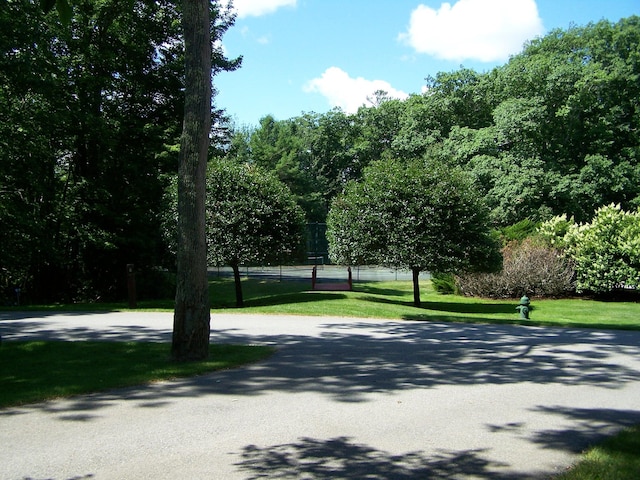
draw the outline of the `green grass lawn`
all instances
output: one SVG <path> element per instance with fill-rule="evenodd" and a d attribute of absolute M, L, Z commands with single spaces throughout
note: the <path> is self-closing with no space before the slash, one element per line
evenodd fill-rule
<path fill-rule="evenodd" d="M 68 396 L 142 384 L 163 380 L 196 375 L 237 366 L 257 361 L 270 355 L 275 350 L 270 347 L 260 346 L 212 345 L 209 360 L 194 362 L 175 362 L 170 359 L 170 345 L 166 343 L 106 342 L 45 342 L 41 341 L 23 342 L 4 341 L 0 347 L 0 408 Z"/>
<path fill-rule="evenodd" d="M 490 300 L 438 294 L 432 289 L 431 282 L 423 281 L 421 285 L 422 307 L 413 307 L 412 283 L 405 281 L 354 283 L 354 292 L 311 292 L 309 282 L 243 280 L 245 308 L 236 310 L 233 283 L 230 279 L 215 279 L 210 285 L 212 313 L 249 313 L 336 316 L 475 323 L 509 323 L 548 326 L 559 326 L 597 328 L 640 329 L 640 304 L 631 302 L 606 302 L 584 299 L 543 300 L 532 298 L 532 308 L 529 320 L 521 320 L 516 309 L 519 300 Z"/>
<path fill-rule="evenodd" d="M 640 476 L 640 425 L 625 430 L 588 450 L 581 458 L 579 462 L 568 471 L 556 477 L 556 480 L 637 480 Z"/>
<path fill-rule="evenodd" d="M 515 324 L 591 328 L 640 329 L 640 303 L 628 302 L 608 302 L 577 298 L 573 299 L 545 300 L 532 298 L 532 309 L 529 320 L 521 320 L 516 309 L 519 300 L 491 300 L 439 294 L 434 291 L 429 281 L 421 281 L 422 308 L 413 307 L 412 283 L 408 281 L 370 282 L 356 282 L 352 292 L 332 292 L 310 291 L 310 282 L 243 279 L 245 309 L 235 309 L 235 292 L 232 278 L 215 278 L 210 283 L 212 313 L 243 313 L 278 314 L 398 319 L 424 321 Z M 22 308 L 36 310 L 84 311 L 107 310 L 114 311 L 127 310 L 126 302 L 109 304 L 42 305 Z M 139 310 L 173 310 L 173 300 L 156 301 L 138 301 Z"/>

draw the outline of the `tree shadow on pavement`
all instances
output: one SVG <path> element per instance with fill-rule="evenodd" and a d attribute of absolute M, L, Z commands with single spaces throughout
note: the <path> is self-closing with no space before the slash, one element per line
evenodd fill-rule
<path fill-rule="evenodd" d="M 265 361 L 239 369 L 214 373 L 175 381 L 106 392 L 71 399 L 61 404 L 27 407 L 22 408 L 54 408 L 57 415 L 82 414 L 82 421 L 91 420 L 94 412 L 122 400 L 134 401 L 143 406 L 161 405 L 187 397 L 207 395 L 241 396 L 266 395 L 272 392 L 302 393 L 311 392 L 345 403 L 368 402 L 375 393 L 391 394 L 414 389 L 430 389 L 445 386 L 503 385 L 528 383 L 541 385 L 586 386 L 615 390 L 640 380 L 640 367 L 624 359 L 640 357 L 639 332 L 539 328 L 531 327 L 421 322 L 347 320 L 318 326 L 321 332 L 311 336 L 287 334 L 248 334 L 245 330 L 229 328 L 211 331 L 215 343 L 272 345 L 278 348 L 277 353 Z M 577 432 L 542 433 L 541 441 L 559 445 L 568 444 L 571 436 L 579 438 Z M 578 427 L 584 436 L 574 445 L 580 445 L 598 431 L 585 424 Z M 140 327 L 132 326 L 130 332 L 119 332 L 135 339 Z M 2 413 L 17 414 L 17 409 Z"/>
<path fill-rule="evenodd" d="M 389 393 L 416 388 L 432 388 L 443 385 L 499 385 L 526 382 L 541 384 L 588 385 L 615 389 L 629 382 L 640 381 L 640 371 L 617 361 L 617 354 L 640 354 L 637 333 L 618 331 L 605 332 L 562 329 L 547 329 L 511 326 L 360 321 L 329 325 L 319 337 L 300 337 L 283 335 L 252 337 L 250 343 L 278 345 L 280 351 L 267 361 L 245 370 L 227 373 L 223 387 L 215 386 L 216 391 L 232 394 L 258 394 L 270 391 L 305 392 L 312 391 L 331 396 L 337 401 L 352 402 L 367 401 L 366 394 L 377 392 Z M 212 338 L 225 343 L 247 343 L 247 338 L 230 331 L 215 331 Z M 195 389 L 207 391 L 208 387 L 204 382 Z"/>
<path fill-rule="evenodd" d="M 214 394 L 231 395 L 262 395 L 273 391 L 290 392 L 315 392 L 341 402 L 367 402 L 371 393 L 391 393 L 418 388 L 434 388 L 447 385 L 502 385 L 522 383 L 595 386 L 599 388 L 617 389 L 630 382 L 640 382 L 640 369 L 621 360 L 626 357 L 640 357 L 639 332 L 541 328 L 504 325 L 487 325 L 421 322 L 346 321 L 321 326 L 322 332 L 316 336 L 277 334 L 261 334 L 251 335 L 240 329 L 212 329 L 212 341 L 221 344 L 250 344 L 277 346 L 277 353 L 265 361 L 240 369 L 221 372 L 175 381 L 171 389 L 149 386 L 118 392 L 101 394 L 106 398 L 124 394 L 156 401 L 182 397 Z M 143 336 L 149 341 L 170 339 L 171 331 L 158 331 L 155 338 L 141 326 L 132 326 L 118 332 L 122 339 L 133 340 Z M 66 337 L 87 335 L 92 340 L 91 333 L 82 328 L 77 333 L 72 329 L 66 333 Z M 104 332 L 95 337 L 104 339 Z"/>
<path fill-rule="evenodd" d="M 435 478 L 440 479 L 456 479 L 471 475 L 477 479 L 516 479 L 539 478 L 528 474 L 519 475 L 512 472 L 502 474 L 497 470 L 508 465 L 493 462 L 482 458 L 483 450 L 471 450 L 456 452 L 442 450 L 429 456 L 422 452 L 412 452 L 396 455 L 365 445 L 356 443 L 348 437 L 338 437 L 326 440 L 303 438 L 294 443 L 261 447 L 253 445 L 246 446 L 241 453 L 242 461 L 236 464 L 239 469 L 247 474 L 247 480 L 253 480 L 265 478 L 292 479 L 307 478 L 332 480 L 341 479 L 402 480 Z"/>
<path fill-rule="evenodd" d="M 625 428 L 640 424 L 640 411 L 599 408 L 576 408 L 539 406 L 534 411 L 552 415 L 559 415 L 570 421 L 572 427 L 560 430 L 545 430 L 536 433 L 532 440 L 535 443 L 542 445 L 545 449 L 563 450 L 575 453 L 581 453 L 586 447 L 599 442 Z"/>
<path fill-rule="evenodd" d="M 267 395 L 273 392 L 300 393 L 312 392 L 343 403 L 370 402 L 379 393 L 390 394 L 419 389 L 436 389 L 446 386 L 479 386 L 519 384 L 596 387 L 599 391 L 609 389 L 613 397 L 628 384 L 640 382 L 640 333 L 617 330 L 607 331 L 498 325 L 366 320 L 319 321 L 314 334 L 249 333 L 241 328 L 212 329 L 212 341 L 218 343 L 275 345 L 279 351 L 267 360 L 244 368 L 162 383 L 117 390 L 55 402 L 6 410 L 1 415 L 18 415 L 34 409 L 47 411 L 64 421 L 90 422 L 99 417 L 98 411 L 128 401 L 141 408 L 155 408 L 186 398 L 211 395 L 228 397 Z M 484 458 L 481 450 L 414 452 L 397 455 L 357 443 L 345 436 L 331 439 L 304 438 L 288 445 L 246 446 L 238 467 L 252 475 L 247 478 L 359 478 L 384 479 L 435 478 L 450 479 L 473 475 L 477 478 L 537 478 L 504 473 L 509 466 L 497 465 Z M 490 432 L 504 431 L 546 448 L 574 453 L 617 428 L 640 422 L 640 411 L 591 408 L 532 406 L 532 412 L 565 417 L 558 429 L 538 430 L 528 424 L 485 425 Z"/>

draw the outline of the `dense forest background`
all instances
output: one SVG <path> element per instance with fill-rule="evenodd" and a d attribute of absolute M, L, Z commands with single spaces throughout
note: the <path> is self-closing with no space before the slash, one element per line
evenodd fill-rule
<path fill-rule="evenodd" d="M 154 275 L 154 266 L 176 267 L 167 247 L 166 225 L 176 226 L 168 219 L 167 189 L 177 174 L 184 101 L 184 56 L 180 17 L 180 2 L 171 0 L 148 2 L 130 0 L 74 0 L 70 23 L 62 25 L 55 10 L 45 15 L 37 1 L 17 0 L 2 3 L 0 22 L 0 303 L 15 300 L 14 290 L 19 287 L 25 300 L 51 301 L 96 300 L 119 297 L 126 291 L 126 264 L 134 264 L 139 273 Z M 212 41 L 233 24 L 233 16 L 212 4 Z M 234 70 L 242 59 L 226 60 L 219 42 L 214 44 L 213 71 Z M 219 110 L 212 111 L 217 126 L 212 136 L 220 136 L 224 118 Z M 145 286 L 157 288 L 158 281 L 138 282 L 143 297 Z"/>
<path fill-rule="evenodd" d="M 587 26 L 555 31 L 526 45 L 521 54 L 514 56 L 504 65 L 485 73 L 462 68 L 427 79 L 427 92 L 404 100 L 389 99 L 380 91 L 354 115 L 348 115 L 337 109 L 323 114 L 308 113 L 295 118 L 277 121 L 271 116 L 264 117 L 258 128 L 238 131 L 227 155 L 240 161 L 253 162 L 274 170 L 297 194 L 309 221 L 323 221 L 331 198 L 341 191 L 346 181 L 359 178 L 363 168 L 373 160 L 388 158 L 411 159 L 429 154 L 462 167 L 473 174 L 477 187 L 485 196 L 492 210 L 494 226 L 507 226 L 527 218 L 536 222 L 564 212 L 578 221 L 589 220 L 597 207 L 613 202 L 631 208 L 639 205 L 640 47 L 640 17 L 630 17 L 615 24 L 605 21 Z"/>
<path fill-rule="evenodd" d="M 77 1 L 70 27 L 62 28 L 54 15 L 44 15 L 35 1 L 7 1 L 0 14 L 0 299 L 10 301 L 17 286 L 29 300 L 47 301 L 118 298 L 126 288 L 126 264 L 134 263 L 141 275 L 152 275 L 157 267 L 173 269 L 175 262 L 167 241 L 175 225 L 168 202 L 176 172 L 183 99 L 183 61 L 178 9 L 173 1 L 133 2 L 134 8 L 115 8 L 119 1 Z M 336 110 L 277 120 L 267 114 L 256 128 L 233 125 L 216 109 L 210 156 L 255 164 L 272 171 L 292 189 L 309 222 L 324 222 L 332 199 L 373 160 L 435 158 L 467 170 L 490 206 L 493 225 L 500 228 L 528 219 L 536 223 L 562 213 L 586 222 L 601 205 L 616 203 L 629 210 L 640 207 L 640 17 L 631 17 L 614 24 L 607 21 L 553 32 L 532 42 L 504 65 L 484 73 L 462 68 L 428 78 L 428 90 L 400 102 L 378 91 L 355 115 Z M 218 50 L 216 68 L 233 69 L 240 59 L 228 63 Z M 146 291 L 144 285 L 160 286 L 160 282 L 139 282 L 142 296 L 162 293 Z M 218 12 L 217 21 L 226 26 L 233 20 Z"/>

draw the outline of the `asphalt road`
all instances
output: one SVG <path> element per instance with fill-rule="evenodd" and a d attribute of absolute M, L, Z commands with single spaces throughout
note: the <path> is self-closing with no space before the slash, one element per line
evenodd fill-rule
<path fill-rule="evenodd" d="M 427 479 L 541 479 L 566 468 L 587 445 L 628 425 L 640 423 L 640 332 L 601 331 L 338 318 L 232 315 L 212 316 L 212 340 L 219 342 L 277 345 L 279 352 L 267 361 L 244 368 L 194 378 L 0 410 L 0 479 L 7 479 Z M 172 314 L 132 313 L 25 315 L 0 313 L 0 329 L 5 340 L 41 338 L 131 340 L 168 340 L 171 334 Z"/>

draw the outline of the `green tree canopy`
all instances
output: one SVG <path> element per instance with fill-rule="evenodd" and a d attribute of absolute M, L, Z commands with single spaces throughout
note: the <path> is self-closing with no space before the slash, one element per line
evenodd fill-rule
<path fill-rule="evenodd" d="M 184 109 L 185 83 L 184 37 L 180 22 L 184 11 L 179 1 L 100 0 L 48 1 L 17 0 L 3 3 L 0 13 L 0 220 L 3 226 L 0 232 L 0 298 L 9 285 L 21 286 L 28 301 L 122 298 L 126 294 L 125 265 L 133 262 L 139 272 L 161 265 L 173 268 L 176 260 L 168 257 L 162 238 L 161 219 L 167 206 L 162 197 L 171 177 L 177 172 L 179 143 Z M 207 38 L 212 45 L 213 72 L 237 68 L 240 59 L 226 60 L 217 41 L 234 20 L 217 2 L 206 2 L 207 12 L 211 11 Z M 211 101 L 204 99 L 205 108 L 211 110 Z M 218 124 L 221 112 L 212 112 Z M 203 133 L 208 147 L 209 130 Z M 209 78 L 212 68 L 205 69 Z"/>
<path fill-rule="evenodd" d="M 0 259 L 0 277 L 20 282 L 30 300 L 59 300 L 112 298 L 123 294 L 125 264 L 134 263 L 140 269 L 161 264 L 163 246 L 160 241 L 159 211 L 167 173 L 175 169 L 176 156 L 167 154 L 167 145 L 175 144 L 179 135 L 183 80 L 182 53 L 176 7 L 173 2 L 129 2 L 76 0 L 65 25 L 61 25 L 56 14 L 44 14 L 37 3 L 26 0 L 6 2 L 0 13 L 0 133 L 8 148 L 0 148 L 0 200 L 9 213 L 8 224 L 21 242 L 10 239 L 2 246 L 23 265 L 21 270 Z"/>
<path fill-rule="evenodd" d="M 488 211 L 472 186 L 472 179 L 459 168 L 436 161 L 427 159 L 410 161 L 389 160 L 373 162 L 365 171 L 361 182 L 349 182 L 344 194 L 337 197 L 332 204 L 327 223 L 330 257 L 340 264 L 378 264 L 412 270 L 414 280 L 414 304 L 420 306 L 418 276 L 421 271 L 440 272 L 452 272 L 481 269 L 490 269 L 499 265 L 499 246 L 489 232 Z"/>
<path fill-rule="evenodd" d="M 280 180 L 288 186 L 296 197 L 297 202 L 303 209 L 309 222 L 321 222 L 325 220 L 329 202 L 342 188 L 347 179 L 358 177 L 360 168 L 353 161 L 354 126 L 348 116 L 339 110 L 333 110 L 325 114 L 306 114 L 289 120 L 277 121 L 270 114 L 261 119 L 260 124 L 249 136 L 248 144 L 242 149 L 241 144 L 244 133 L 240 130 L 236 135 L 242 137 L 236 141 L 234 147 L 229 153 L 231 158 L 241 158 L 275 172 Z"/>
<path fill-rule="evenodd" d="M 322 203 L 328 204 L 348 180 L 360 178 L 363 169 L 371 162 L 389 158 L 415 158 L 426 154 L 451 160 L 474 175 L 476 187 L 485 198 L 491 210 L 491 221 L 497 226 L 508 226 L 526 218 L 540 221 L 565 212 L 581 221 L 589 220 L 599 205 L 614 202 L 628 208 L 640 205 L 640 104 L 640 65 L 637 53 L 640 49 L 640 17 L 633 16 L 614 23 L 607 21 L 555 31 L 528 44 L 505 64 L 483 74 L 464 68 L 427 78 L 426 91 L 403 100 L 388 99 L 379 91 L 376 102 L 350 115 L 335 110 L 324 114 L 306 114 L 292 119 L 279 121 L 267 116 L 253 138 L 253 161 L 279 171 L 280 178 L 296 192 L 313 192 L 315 211 L 305 207 L 310 221 L 322 220 Z"/>
<path fill-rule="evenodd" d="M 482 151 L 460 158 L 479 179 L 477 186 L 483 190 L 492 209 L 494 222 L 504 225 L 511 224 L 528 217 L 539 221 L 565 212 L 579 221 L 588 221 L 597 207 L 610 202 L 619 203 L 626 208 L 636 206 L 640 200 L 640 135 L 640 84 L 638 80 L 640 73 L 640 17 L 633 16 L 614 24 L 604 21 L 582 27 L 575 26 L 567 30 L 554 30 L 546 36 L 533 41 L 507 63 L 487 74 L 487 80 L 492 86 L 492 122 L 483 129 L 475 129 L 484 137 L 493 136 L 497 150 Z"/>
<path fill-rule="evenodd" d="M 261 264 L 272 262 L 281 264 L 299 258 L 304 250 L 306 226 L 302 209 L 296 203 L 294 197 L 288 188 L 274 175 L 257 166 L 217 160 L 210 163 L 207 176 L 207 241 L 209 262 L 213 265 L 230 265 L 234 271 L 237 306 L 243 306 L 239 267 L 246 264 Z"/>

